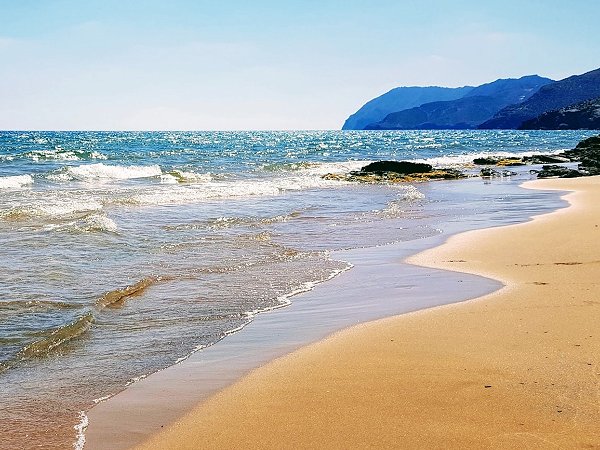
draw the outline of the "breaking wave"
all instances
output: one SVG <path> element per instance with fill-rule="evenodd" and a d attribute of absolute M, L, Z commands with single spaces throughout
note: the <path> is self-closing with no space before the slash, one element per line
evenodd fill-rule
<path fill-rule="evenodd" d="M 86 215 L 78 219 L 61 224 L 50 224 L 45 226 L 45 230 L 50 231 L 63 231 L 75 233 L 90 233 L 97 232 L 118 233 L 118 228 L 115 222 L 111 219 L 101 214 L 93 213 L 92 214 Z"/>
<path fill-rule="evenodd" d="M 87 213 L 101 210 L 104 206 L 98 201 L 93 199 L 83 200 L 65 197 L 61 199 L 57 198 L 49 198 L 44 201 L 40 201 L 26 205 L 16 207 L 0 212 L 0 216 L 6 220 L 21 220 L 39 217 L 44 218 L 71 217 L 77 213 Z"/>
<path fill-rule="evenodd" d="M 36 150 L 30 151 L 17 156 L 35 161 L 55 160 L 70 161 L 93 159 L 105 160 L 107 157 L 98 151 L 76 150 L 68 150 L 58 146 L 52 149 Z"/>
<path fill-rule="evenodd" d="M 163 189 L 157 188 L 150 192 L 137 194 L 130 197 L 126 203 L 144 205 L 158 205 L 184 203 L 189 203 L 206 200 L 236 198 L 242 198 L 279 195 L 286 192 L 318 188 L 325 188 L 338 187 L 344 182 L 325 180 L 317 176 L 298 176 L 274 177 L 273 179 L 268 179 L 225 181 L 214 181 L 197 184 L 170 186 L 163 186 Z"/>
<path fill-rule="evenodd" d="M 107 180 L 121 180 L 145 178 L 162 176 L 162 170 L 158 165 L 142 166 L 132 166 L 108 165 L 100 163 L 68 167 L 63 169 L 57 173 L 51 175 L 48 178 L 60 181 L 67 181 L 71 180 L 82 181 Z"/>
<path fill-rule="evenodd" d="M 10 176 L 0 177 L 0 189 L 16 189 L 24 187 L 33 184 L 34 182 L 33 178 L 29 175 L 21 175 L 17 176 Z"/>

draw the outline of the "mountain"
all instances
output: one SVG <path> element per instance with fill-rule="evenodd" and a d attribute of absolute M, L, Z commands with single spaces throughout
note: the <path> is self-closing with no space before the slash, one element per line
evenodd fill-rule
<path fill-rule="evenodd" d="M 554 82 L 554 80 L 536 75 L 528 75 L 515 79 L 511 78 L 503 79 L 499 79 L 495 81 L 478 86 L 465 95 L 465 97 L 476 96 L 489 96 L 500 100 L 508 105 L 522 102 L 526 100 L 536 93 L 541 87 Z"/>
<path fill-rule="evenodd" d="M 456 88 L 436 87 L 398 87 L 368 102 L 346 120 L 342 128 L 344 130 L 361 130 L 371 123 L 377 122 L 385 118 L 390 113 L 410 108 L 416 107 L 428 102 L 452 100 L 461 98 L 474 88 L 470 86 Z"/>
<path fill-rule="evenodd" d="M 553 81 L 533 74 L 517 79 L 500 79 L 474 88 L 467 93 L 462 98 L 449 101 L 439 101 L 424 104 L 420 106 L 389 114 L 381 121 L 367 125 L 364 129 L 457 129 L 474 128 L 492 117 L 503 108 L 514 103 L 523 101 L 529 98 L 543 86 Z"/>
<path fill-rule="evenodd" d="M 475 96 L 452 101 L 427 103 L 421 106 L 390 114 L 382 121 L 367 125 L 365 129 L 372 130 L 409 129 L 466 129 L 475 127 L 492 116 L 505 105 L 492 97 L 482 96 Z"/>
<path fill-rule="evenodd" d="M 600 129 L 600 98 L 586 101 L 557 110 L 544 113 L 534 119 L 525 121 L 519 128 L 524 130 L 543 129 L 541 130 L 574 129 L 583 129 L 596 130 Z"/>
<path fill-rule="evenodd" d="M 509 106 L 498 112 L 494 117 L 480 125 L 479 129 L 508 129 L 517 128 L 526 121 L 535 118 L 543 113 L 556 110 L 588 100 L 600 97 L 600 68 L 581 75 L 576 75 L 541 87 L 538 92 L 522 103 Z"/>

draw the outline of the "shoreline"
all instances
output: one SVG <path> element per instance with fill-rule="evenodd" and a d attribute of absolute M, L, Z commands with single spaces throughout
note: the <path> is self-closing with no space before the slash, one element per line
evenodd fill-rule
<path fill-rule="evenodd" d="M 105 401 L 97 404 L 87 414 L 89 425 L 85 433 L 85 449 L 126 449 L 139 444 L 168 424 L 174 423 L 201 403 L 245 377 L 254 370 L 306 346 L 326 338 L 331 334 L 360 323 L 453 302 L 463 301 L 499 289 L 500 284 L 481 277 L 412 266 L 401 262 L 406 256 L 443 242 L 448 235 L 437 235 L 429 238 L 376 247 L 336 251 L 334 257 L 352 264 L 352 268 L 302 294 L 286 307 L 270 310 L 265 314 L 259 314 L 240 332 L 231 334 L 215 344 L 191 355 L 180 363 L 152 374 Z M 388 294 L 405 296 L 407 301 L 396 304 L 381 304 L 379 297 L 371 295 L 376 288 Z M 414 278 L 433 281 L 437 288 L 413 285 Z M 394 278 L 395 272 L 402 272 L 403 276 Z M 362 289 L 356 289 L 356 284 L 364 285 Z"/>
<path fill-rule="evenodd" d="M 408 259 L 412 263 L 463 273 L 474 273 L 503 281 L 508 286 L 474 301 L 452 304 L 452 308 L 435 308 L 358 325 L 267 364 L 225 389 L 152 438 L 139 448 L 192 448 L 200 442 L 210 448 L 223 448 L 239 439 L 251 447 L 336 447 L 365 445 L 419 447 L 508 447 L 564 445 L 598 445 L 600 435 L 595 426 L 600 418 L 597 387 L 600 363 L 593 355 L 600 354 L 600 342 L 592 326 L 600 316 L 598 304 L 592 299 L 599 286 L 589 273 L 595 269 L 593 255 L 597 245 L 598 224 L 592 224 L 594 215 L 580 211 L 585 198 L 587 208 L 598 208 L 587 197 L 596 198 L 600 193 L 598 176 L 573 180 L 534 181 L 534 188 L 577 191 L 567 195 L 570 206 L 521 224 L 471 231 L 450 237 L 446 243 Z M 572 298 L 566 306 L 560 302 L 569 287 Z M 547 232 L 552 245 L 533 234 Z M 560 228 L 565 232 L 557 242 L 551 239 Z M 531 299 L 531 304 L 519 304 L 521 298 Z M 529 249 L 520 244 L 519 239 L 530 244 Z M 565 322 L 575 314 L 577 321 Z M 582 236 L 572 236 L 576 229 Z"/>
<path fill-rule="evenodd" d="M 226 388 L 256 369 L 300 348 L 323 339 L 340 330 L 361 323 L 474 298 L 499 289 L 500 283 L 479 276 L 419 267 L 402 262 L 409 256 L 440 245 L 452 235 L 469 230 L 531 220 L 540 211 L 550 211 L 568 205 L 556 195 L 546 192 L 530 195 L 518 186 L 519 181 L 492 183 L 476 179 L 440 181 L 432 185 L 446 197 L 464 196 L 483 187 L 494 203 L 482 209 L 482 215 L 455 209 L 438 224 L 440 234 L 385 245 L 334 251 L 330 257 L 354 265 L 352 269 L 295 297 L 291 305 L 257 315 L 252 324 L 239 333 L 230 334 L 215 345 L 203 349 L 182 362 L 154 373 L 133 384 L 87 411 L 89 424 L 85 430 L 86 448 L 126 449 L 136 445 L 175 421 L 219 391 Z M 510 207 L 504 206 L 500 200 L 507 196 L 513 199 Z"/>

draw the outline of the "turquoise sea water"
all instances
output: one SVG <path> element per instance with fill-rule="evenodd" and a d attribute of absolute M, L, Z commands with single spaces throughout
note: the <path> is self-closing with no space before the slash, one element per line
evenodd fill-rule
<path fill-rule="evenodd" d="M 332 132 L 0 132 L 0 422 L 1 448 L 65 448 L 75 441 L 81 411 L 150 373 L 170 365 L 247 324 L 256 313 L 286 305 L 294 295 L 349 268 L 347 263 L 330 259 L 331 250 L 373 246 L 422 238 L 443 232 L 446 224 L 480 217 L 482 224 L 520 220 L 551 206 L 535 203 L 545 195 L 521 190 L 505 181 L 478 184 L 476 189 L 447 189 L 448 183 L 386 186 L 356 185 L 321 179 L 322 174 L 358 169 L 369 161 L 387 159 L 425 160 L 435 165 L 462 166 L 476 156 L 552 152 L 570 148 L 592 132 L 448 131 Z"/>

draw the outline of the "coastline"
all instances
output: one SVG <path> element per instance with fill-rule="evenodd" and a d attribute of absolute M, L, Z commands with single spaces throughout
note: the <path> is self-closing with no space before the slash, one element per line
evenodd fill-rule
<path fill-rule="evenodd" d="M 473 301 L 435 308 L 358 325 L 269 363 L 197 406 L 193 411 L 153 437 L 139 448 L 227 448 L 234 442 L 244 442 L 247 448 L 389 446 L 447 448 L 586 446 L 591 449 L 600 442 L 598 394 L 600 336 L 595 332 L 600 313 L 597 295 L 598 246 L 597 199 L 600 194 L 599 177 L 581 179 L 537 181 L 526 187 L 576 191 L 566 196 L 571 207 L 540 216 L 522 224 L 476 230 L 453 236 L 443 245 L 410 258 L 410 263 L 465 273 L 472 273 L 502 281 L 507 287 Z"/>
<path fill-rule="evenodd" d="M 361 323 L 449 303 L 467 300 L 499 289 L 501 284 L 482 277 L 414 266 L 401 261 L 408 256 L 442 243 L 449 236 L 442 234 L 427 238 L 376 247 L 336 251 L 331 256 L 351 264 L 352 268 L 302 294 L 285 307 L 271 310 L 264 314 L 258 314 L 250 325 L 211 346 L 191 355 L 180 363 L 169 367 L 128 386 L 125 390 L 97 404 L 84 418 L 89 424 L 81 435 L 87 449 L 126 449 L 141 443 L 170 423 L 174 422 L 219 391 L 235 383 L 254 370 L 298 349 L 326 338 L 335 332 Z M 397 298 L 394 302 L 381 301 L 383 296 Z"/>

